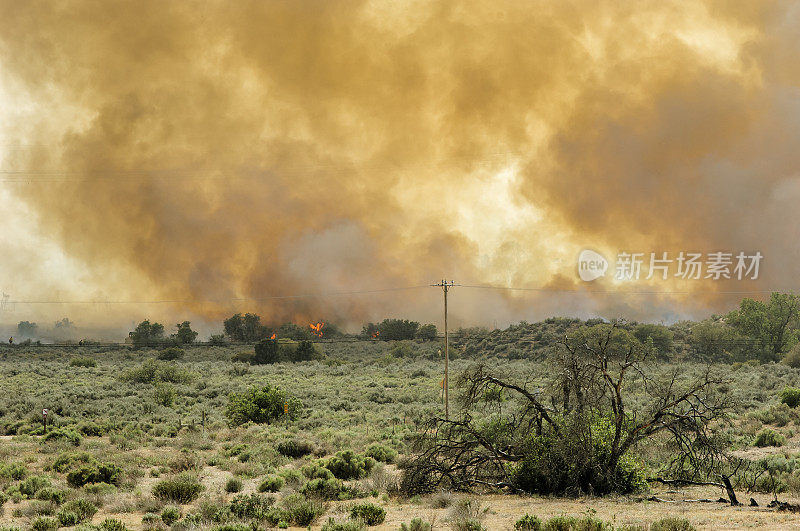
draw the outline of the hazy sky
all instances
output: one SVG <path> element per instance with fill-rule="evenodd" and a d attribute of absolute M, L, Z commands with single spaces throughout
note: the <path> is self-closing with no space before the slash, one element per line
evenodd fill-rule
<path fill-rule="evenodd" d="M 0 287 L 19 303 L 0 314 L 0 322 L 51 321 L 67 315 L 80 324 L 124 326 L 148 316 L 172 322 L 185 319 L 213 322 L 236 311 L 256 311 L 272 321 L 328 319 L 350 324 L 391 316 L 439 320 L 441 294 L 433 288 L 328 297 L 270 298 L 322 292 L 372 290 L 425 285 L 445 277 L 462 283 L 547 288 L 545 292 L 456 289 L 451 307 L 456 324 L 492 324 L 557 314 L 668 320 L 730 309 L 743 295 L 720 292 L 793 289 L 799 260 L 800 4 L 793 2 L 611 2 L 169 1 L 0 1 L 0 236 Z M 613 258 L 618 252 L 761 252 L 764 257 L 758 281 L 660 280 L 581 282 L 575 260 L 584 247 Z M 625 295 L 630 289 L 681 293 Z M 55 301 L 100 301 L 107 304 L 49 304 Z"/>

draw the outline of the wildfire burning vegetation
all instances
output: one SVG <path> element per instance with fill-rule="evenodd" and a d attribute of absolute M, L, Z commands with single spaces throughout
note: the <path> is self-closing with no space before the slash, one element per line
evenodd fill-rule
<path fill-rule="evenodd" d="M 314 335 L 319 338 L 323 338 L 323 333 L 322 329 L 325 325 L 326 324 L 322 322 L 318 322 L 314 324 L 310 323 L 309 327 Z"/>

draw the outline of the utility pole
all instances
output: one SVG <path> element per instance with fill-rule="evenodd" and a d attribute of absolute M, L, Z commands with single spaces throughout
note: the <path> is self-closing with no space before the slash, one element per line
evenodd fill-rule
<path fill-rule="evenodd" d="M 443 387 L 445 406 L 445 416 L 446 420 L 449 420 L 449 398 L 448 394 L 449 382 L 449 345 L 448 322 L 447 318 L 448 314 L 447 296 L 449 288 L 455 286 L 454 281 L 443 280 L 439 283 L 432 286 L 442 286 L 444 298 L 444 321 L 445 343 L 445 361 Z"/>

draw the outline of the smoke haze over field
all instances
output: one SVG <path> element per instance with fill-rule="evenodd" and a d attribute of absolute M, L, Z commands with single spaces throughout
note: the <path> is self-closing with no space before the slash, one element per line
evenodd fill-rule
<path fill-rule="evenodd" d="M 30 301 L 139 301 L 143 304 L 17 305 L 14 316 L 125 324 L 142 318 L 219 320 L 235 311 L 256 311 L 269 320 L 335 320 L 347 324 L 395 315 L 433 321 L 439 317 L 441 293 L 434 288 L 329 297 L 269 299 L 278 296 L 425 285 L 445 277 L 464 283 L 584 290 L 574 270 L 578 253 L 587 246 L 612 257 L 619 251 L 760 251 L 765 258 L 758 281 L 598 281 L 588 287 L 606 293 L 520 292 L 456 289 L 452 309 L 457 324 L 488 324 L 560 314 L 668 320 L 728 309 L 742 297 L 719 291 L 792 289 L 800 251 L 800 152 L 800 5 L 792 2 L 486 2 L 292 1 L 240 2 L 114 1 L 24 2 L 0 0 L 0 204 L 4 208 L 0 287 L 18 299 Z M 636 289 L 689 292 L 657 295 L 624 295 Z"/>

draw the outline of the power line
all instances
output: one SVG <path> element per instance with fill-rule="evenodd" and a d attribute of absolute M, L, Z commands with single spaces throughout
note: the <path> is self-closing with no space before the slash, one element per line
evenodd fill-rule
<path fill-rule="evenodd" d="M 495 290 L 540 292 L 594 294 L 633 295 L 683 294 L 729 294 L 733 295 L 754 294 L 764 294 L 776 292 L 793 292 L 793 289 L 785 290 L 768 289 L 766 290 L 619 290 L 597 289 L 569 288 L 533 287 L 521 287 L 490 285 L 476 285 L 456 284 L 456 286 L 465 288 Z"/>
<path fill-rule="evenodd" d="M 8 304 L 33 304 L 37 305 L 52 304 L 113 304 L 117 305 L 132 304 L 170 304 L 191 303 L 195 304 L 210 303 L 241 302 L 263 302 L 275 300 L 287 300 L 309 298 L 318 298 L 342 296 L 375 294 L 420 289 L 434 286 L 441 287 L 441 284 L 434 284 L 359 290 L 338 291 L 256 297 L 236 297 L 209 299 L 164 299 L 142 300 L 52 300 L 45 299 L 37 300 L 4 300 Z M 489 285 L 475 285 L 450 283 L 449 287 L 460 287 L 474 289 L 552 293 L 618 295 L 626 295 L 713 294 L 732 295 L 765 294 L 776 292 L 794 292 L 794 290 L 778 290 L 774 289 L 756 290 L 643 290 L 639 291 L 627 290 L 595 290 L 576 288 L 524 287 Z"/>
<path fill-rule="evenodd" d="M 410 290 L 430 287 L 427 285 L 360 290 L 324 292 L 288 295 L 280 295 L 252 298 L 239 297 L 212 299 L 169 299 L 147 300 L 75 300 L 71 301 L 57 300 L 8 300 L 8 304 L 135 304 L 156 304 L 201 303 L 242 302 L 262 302 L 272 300 L 280 300 L 310 298 L 318 298 L 353 295 L 372 294 Z"/>

